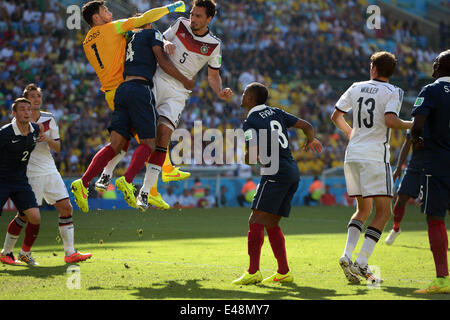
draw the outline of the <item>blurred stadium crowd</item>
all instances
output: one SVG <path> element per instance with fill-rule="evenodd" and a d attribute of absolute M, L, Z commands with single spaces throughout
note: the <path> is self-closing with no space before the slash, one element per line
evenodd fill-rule
<path fill-rule="evenodd" d="M 304 137 L 292 131 L 292 149 L 302 174 L 319 174 L 324 170 L 342 165 L 346 141 L 335 129 L 329 119 L 337 99 L 352 82 L 367 79 L 370 54 L 377 49 L 387 49 L 394 52 L 400 60 L 395 82 L 405 90 L 406 94 L 415 95 L 420 88 L 420 80 L 429 77 L 432 62 L 440 50 L 449 47 L 449 24 L 441 23 L 438 36 L 441 48 L 431 46 L 420 32 L 417 23 L 409 23 L 388 15 L 383 15 L 381 29 L 369 30 L 365 27 L 368 3 L 363 0 L 324 0 L 254 1 L 229 0 L 218 1 L 219 9 L 210 30 L 223 41 L 223 68 L 221 72 L 225 85 L 231 87 L 235 94 L 233 101 L 224 103 L 217 99 L 207 83 L 205 71 L 197 77 L 197 85 L 182 116 L 181 127 L 191 129 L 195 120 L 201 120 L 206 128 L 232 129 L 240 127 L 245 116 L 240 109 L 240 99 L 243 88 L 252 81 L 262 81 L 270 86 L 270 105 L 280 107 L 311 122 L 317 129 L 325 151 L 320 157 L 300 152 Z M 79 176 L 86 168 L 95 152 L 108 140 L 107 127 L 111 116 L 100 90 L 100 85 L 84 54 L 81 44 L 87 29 L 69 31 L 66 26 L 67 13 L 57 0 L 0 0 L 0 121 L 2 125 L 10 121 L 10 107 L 14 99 L 20 96 L 25 85 L 33 81 L 44 89 L 44 109 L 53 113 L 58 120 L 63 148 L 56 156 L 56 163 L 63 176 Z M 149 2 L 154 7 L 170 3 L 166 1 L 130 0 L 121 2 L 134 7 L 130 15 L 150 9 Z M 177 15 L 168 15 L 153 25 L 162 32 L 176 19 Z M 396 155 L 403 139 L 402 133 L 394 132 L 391 142 L 392 156 Z M 131 159 L 125 158 L 121 171 Z"/>

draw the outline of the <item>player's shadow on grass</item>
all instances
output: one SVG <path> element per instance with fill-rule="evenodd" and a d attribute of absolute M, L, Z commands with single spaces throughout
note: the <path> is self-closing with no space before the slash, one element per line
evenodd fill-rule
<path fill-rule="evenodd" d="M 44 266 L 31 267 L 26 265 L 18 265 L 10 267 L 6 269 L 0 269 L 1 274 L 8 274 L 8 276 L 19 277 L 29 277 L 40 278 L 44 279 L 51 278 L 57 276 L 65 275 L 69 266 L 69 265 L 52 266 L 48 267 Z"/>
<path fill-rule="evenodd" d="M 246 291 L 253 287 L 240 286 L 236 286 L 236 290 L 207 288 L 203 287 L 199 282 L 203 280 L 196 280 L 178 281 L 172 280 L 159 283 L 154 283 L 149 287 L 118 286 L 111 289 L 116 290 L 137 291 L 131 294 L 140 299 L 192 299 L 190 300 L 201 299 L 223 300 L 232 299 L 239 299 L 262 300 L 270 298 L 271 300 L 288 299 L 326 300 L 339 296 L 334 289 L 321 289 L 309 287 L 301 287 L 294 284 L 284 284 L 269 286 L 258 285 L 259 288 L 265 288 L 267 291 L 263 293 Z M 104 290 L 104 288 L 98 287 L 91 287 L 87 290 Z"/>
<path fill-rule="evenodd" d="M 417 294 L 413 292 L 418 289 L 410 288 L 396 287 L 382 286 L 381 289 L 391 294 L 393 294 L 400 297 L 407 298 L 416 299 L 437 300 L 449 300 L 450 298 L 450 294 Z"/>
<path fill-rule="evenodd" d="M 430 248 L 428 247 L 422 247 L 414 246 L 402 245 L 398 245 L 398 247 L 401 247 L 411 249 L 425 250 L 430 251 Z"/>

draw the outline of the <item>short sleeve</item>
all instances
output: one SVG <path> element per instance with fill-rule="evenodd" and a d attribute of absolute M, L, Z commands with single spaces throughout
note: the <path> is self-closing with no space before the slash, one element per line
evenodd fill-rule
<path fill-rule="evenodd" d="M 394 113 L 398 116 L 399 116 L 403 100 L 404 93 L 402 89 L 398 88 L 395 89 L 390 95 L 389 101 L 387 103 L 385 109 L 385 113 Z"/>
<path fill-rule="evenodd" d="M 286 127 L 289 128 L 293 127 L 297 122 L 298 122 L 299 118 L 291 114 L 280 109 L 281 112 L 285 121 Z"/>
<path fill-rule="evenodd" d="M 50 136 L 53 140 L 57 140 L 60 139 L 59 130 L 59 128 L 56 122 L 55 118 L 51 118 L 50 125 Z"/>
<path fill-rule="evenodd" d="M 163 47 L 163 37 L 161 33 L 157 30 L 153 30 L 152 28 L 151 32 L 150 41 L 151 47 L 158 46 Z"/>
<path fill-rule="evenodd" d="M 174 24 L 173 24 L 165 31 L 163 35 L 166 40 L 171 41 L 175 38 L 177 30 L 178 30 L 179 25 L 181 22 L 181 18 L 178 18 Z"/>
<path fill-rule="evenodd" d="M 248 119 L 244 122 L 243 127 L 244 135 L 246 144 L 247 146 L 256 144 L 257 142 L 257 135 L 256 131 L 252 126 Z"/>
<path fill-rule="evenodd" d="M 208 62 L 208 66 L 213 69 L 220 69 L 222 65 L 222 45 L 220 41 L 218 45 L 215 49 L 211 55 L 211 56 Z"/>
<path fill-rule="evenodd" d="M 433 101 L 431 93 L 431 88 L 429 87 L 424 87 L 420 93 L 419 93 L 418 97 L 415 102 L 412 111 L 412 116 L 421 115 L 428 116 L 433 108 Z"/>
<path fill-rule="evenodd" d="M 336 109 L 344 113 L 348 113 L 352 108 L 352 104 L 351 95 L 353 87 L 353 84 L 341 97 L 338 101 L 335 106 Z"/>

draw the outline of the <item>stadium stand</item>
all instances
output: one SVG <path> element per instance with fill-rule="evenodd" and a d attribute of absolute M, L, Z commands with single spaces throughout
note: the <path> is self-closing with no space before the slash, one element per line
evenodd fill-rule
<path fill-rule="evenodd" d="M 429 80 L 431 63 L 441 48 L 449 46 L 449 23 L 437 27 L 434 38 L 425 37 L 415 20 L 402 21 L 395 16 L 383 15 L 381 30 L 370 30 L 364 27 L 368 2 L 364 0 L 321 0 L 257 1 L 228 0 L 218 1 L 219 11 L 210 28 L 224 43 L 222 76 L 226 85 L 234 89 L 235 97 L 231 103 L 220 102 L 208 87 L 205 72 L 197 79 L 197 85 L 182 116 L 182 127 L 192 130 L 194 120 L 201 119 L 205 127 L 224 129 L 240 127 L 244 116 L 239 106 L 242 88 L 253 80 L 263 81 L 270 86 L 271 105 L 278 106 L 311 122 L 317 127 L 324 146 L 324 153 L 318 158 L 300 151 L 304 138 L 293 131 L 291 137 L 293 152 L 303 175 L 321 174 L 323 170 L 341 166 L 347 141 L 336 130 L 329 119 L 337 99 L 349 83 L 368 78 L 369 56 L 375 49 L 386 49 L 396 53 L 399 59 L 399 68 L 393 83 L 405 89 L 406 96 L 403 110 L 407 116 L 412 104 L 411 99 L 422 85 Z M 10 107 L 14 99 L 20 95 L 26 84 L 33 82 L 44 88 L 44 106 L 57 117 L 61 132 L 62 152 L 56 155 L 56 163 L 63 176 L 79 176 L 86 168 L 92 156 L 107 140 L 107 128 L 110 112 L 99 89 L 100 85 L 82 50 L 81 43 L 87 28 L 83 21 L 81 30 L 68 30 L 66 26 L 66 5 L 83 1 L 29 0 L 5 0 L 0 3 L 0 121 L 2 125 L 10 121 Z M 149 1 L 132 0 L 119 2 L 110 1 L 116 19 L 149 9 Z M 420 10 L 409 10 L 410 14 L 417 15 L 428 8 L 426 1 L 395 1 L 399 7 L 404 3 L 421 3 Z M 394 132 L 391 143 L 394 158 L 402 141 L 402 133 Z M 177 16 L 169 15 L 154 25 L 163 31 Z M 152 6 L 164 5 L 169 1 L 151 1 Z M 126 156 L 119 170 L 125 168 L 130 159 Z"/>

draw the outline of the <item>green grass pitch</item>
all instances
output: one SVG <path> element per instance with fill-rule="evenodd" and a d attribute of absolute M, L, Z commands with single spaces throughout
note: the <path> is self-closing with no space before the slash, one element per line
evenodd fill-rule
<path fill-rule="evenodd" d="M 33 255 L 40 265 L 36 267 L 0 265 L 0 299 L 103 299 L 137 300 L 148 299 L 227 300 L 231 299 L 258 300 L 300 299 L 333 300 L 449 299 L 450 295 L 417 295 L 412 291 L 426 286 L 435 276 L 434 264 L 428 241 L 425 219 L 417 207 L 408 206 L 402 227 L 403 231 L 393 246 L 389 247 L 383 242 L 392 225 L 392 220 L 388 225 L 369 262 L 378 269 L 385 282 L 378 287 L 348 284 L 338 264 L 338 260 L 345 246 L 347 224 L 354 209 L 342 207 L 298 207 L 291 210 L 291 218 L 282 220 L 281 226 L 286 238 L 288 260 L 295 279 L 293 284 L 238 286 L 230 284 L 248 268 L 247 238 L 249 209 L 244 208 L 175 210 L 163 211 L 152 210 L 142 213 L 136 210 L 97 211 L 86 214 L 76 211 L 74 215 L 76 248 L 83 252 L 93 252 L 92 259 L 71 267 L 63 262 L 63 246 L 59 236 L 56 211 L 43 211 L 41 229 L 33 249 Z M 266 235 L 261 258 L 261 270 L 264 276 L 270 276 L 276 269 L 276 262 Z M 14 213 L 4 213 L 0 220 L 0 241 L 2 245 L 8 223 L 13 219 Z M 23 241 L 23 232 L 16 245 L 16 255 Z M 359 252 L 363 238 L 363 233 L 355 252 Z M 69 272 L 76 267 L 79 272 Z"/>

